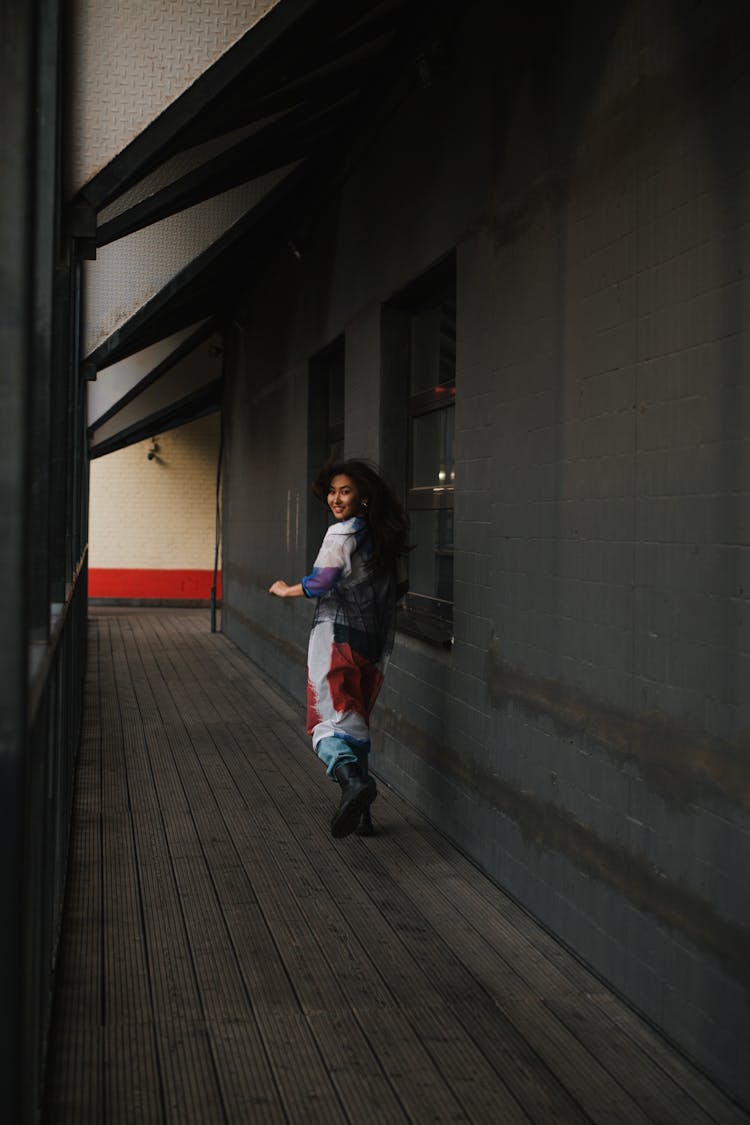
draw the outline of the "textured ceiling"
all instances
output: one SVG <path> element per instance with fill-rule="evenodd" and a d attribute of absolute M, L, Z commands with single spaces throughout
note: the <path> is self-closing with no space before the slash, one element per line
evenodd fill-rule
<path fill-rule="evenodd" d="M 73 0 L 71 22 L 72 33 L 70 165 L 68 172 L 69 195 L 73 195 L 199 77 L 219 57 L 261 19 L 280 0 Z"/>

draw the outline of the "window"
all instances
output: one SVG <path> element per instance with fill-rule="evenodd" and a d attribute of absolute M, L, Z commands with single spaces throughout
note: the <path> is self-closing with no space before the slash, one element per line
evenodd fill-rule
<path fill-rule="evenodd" d="M 453 607 L 453 545 L 455 468 L 454 453 L 456 372 L 456 305 L 455 262 L 452 256 L 399 296 L 388 310 L 386 337 L 393 357 L 389 368 L 397 370 L 406 422 L 407 458 L 402 468 L 405 478 L 405 500 L 410 519 L 410 539 L 414 546 L 409 557 L 409 588 L 400 622 L 402 628 L 437 643 L 451 644 Z"/>

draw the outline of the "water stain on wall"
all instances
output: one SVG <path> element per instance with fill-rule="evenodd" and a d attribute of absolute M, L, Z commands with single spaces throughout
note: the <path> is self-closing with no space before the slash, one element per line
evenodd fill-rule
<path fill-rule="evenodd" d="M 710 903 L 684 884 L 671 880 L 644 856 L 604 840 L 562 808 L 514 785 L 443 743 L 436 743 L 400 714 L 384 708 L 378 717 L 377 728 L 404 746 L 423 763 L 439 773 L 472 799 L 479 799 L 514 822 L 531 848 L 561 853 L 579 869 L 628 899 L 636 908 L 653 916 L 665 927 L 684 936 L 693 946 L 714 958 L 724 971 L 750 989 L 750 930 L 721 917 Z"/>
<path fill-rule="evenodd" d="M 693 802 L 706 803 L 707 798 L 745 812 L 750 811 L 750 772 L 746 766 L 750 757 L 750 733 L 733 743 L 723 743 L 709 737 L 705 732 L 664 715 L 655 713 L 630 714 L 559 681 L 536 676 L 503 660 L 492 646 L 489 651 L 488 686 L 492 705 L 499 710 L 513 704 L 538 720 L 541 715 L 551 721 L 560 736 L 582 735 L 596 743 L 622 767 L 627 762 L 635 763 L 640 775 L 666 803 L 683 811 Z"/>

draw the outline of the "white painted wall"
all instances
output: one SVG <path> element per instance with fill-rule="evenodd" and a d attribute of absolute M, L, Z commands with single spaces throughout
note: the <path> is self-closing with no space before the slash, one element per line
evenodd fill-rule
<path fill-rule="evenodd" d="M 153 461 L 146 458 L 152 442 L 144 441 L 95 460 L 91 464 L 89 538 L 89 564 L 91 569 L 126 568 L 181 570 L 213 568 L 215 537 L 215 492 L 220 420 L 217 413 L 154 437 L 159 450 Z"/>

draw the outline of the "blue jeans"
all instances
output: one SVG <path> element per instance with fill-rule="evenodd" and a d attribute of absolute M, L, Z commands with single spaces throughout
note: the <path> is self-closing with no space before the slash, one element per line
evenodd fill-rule
<path fill-rule="evenodd" d="M 316 747 L 317 756 L 325 763 L 327 774 L 335 781 L 335 770 L 337 766 L 346 763 L 359 764 L 361 776 L 366 777 L 368 773 L 368 756 L 370 748 L 369 741 L 360 745 L 355 745 L 344 738 L 334 737 L 328 737 L 320 740 Z"/>

